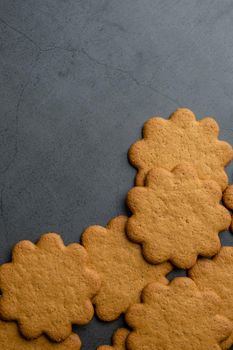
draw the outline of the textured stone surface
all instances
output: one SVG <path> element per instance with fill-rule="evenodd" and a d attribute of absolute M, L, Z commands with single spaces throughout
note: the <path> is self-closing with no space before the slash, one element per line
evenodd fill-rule
<path fill-rule="evenodd" d="M 98 0 L 21 0 L 0 0 L 0 102 L 1 106 L 0 125 L 0 232 L 0 262 L 9 261 L 11 248 L 18 240 L 25 239 L 36 241 L 43 232 L 53 231 L 61 233 L 67 244 L 77 240 L 84 228 L 92 224 L 105 225 L 112 218 L 125 212 L 124 199 L 128 189 L 132 187 L 135 171 L 127 162 L 127 151 L 130 145 L 140 138 L 142 125 L 150 116 L 157 115 L 167 116 L 178 107 L 189 107 L 199 116 L 210 115 L 215 116 L 221 128 L 220 138 L 232 143 L 233 135 L 233 108 L 232 104 L 233 76 L 232 2 L 215 0 L 172 1 L 168 0 Z M 94 350 L 97 345 L 110 343 L 111 335 L 116 328 L 123 325 L 122 318 L 114 323 L 105 324 L 94 319 L 91 324 L 78 329 L 85 350 Z M 221 240 L 226 244 L 233 244 L 231 233 L 224 233 Z M 231 182 L 233 166 L 228 173 Z"/>

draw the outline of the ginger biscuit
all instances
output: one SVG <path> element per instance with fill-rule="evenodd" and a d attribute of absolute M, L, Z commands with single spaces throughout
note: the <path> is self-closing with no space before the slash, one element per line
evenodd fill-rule
<path fill-rule="evenodd" d="M 59 343 L 55 343 L 50 341 L 44 335 L 38 338 L 33 340 L 27 340 L 20 335 L 16 322 L 8 322 L 0 321 L 0 348 L 3 350 L 81 350 L 81 343 L 79 338 L 77 334 L 73 333 L 63 342 Z"/>
<path fill-rule="evenodd" d="M 131 163 L 138 171 L 136 178 L 136 185 L 143 186 L 146 175 L 151 168 L 162 167 L 170 171 L 177 165 L 184 162 L 192 163 L 196 168 L 201 179 L 210 179 L 215 180 L 221 187 L 223 191 L 226 187 L 229 181 L 223 168 L 233 159 L 233 151 L 231 145 L 226 142 L 218 140 L 219 128 L 217 122 L 212 118 L 207 118 L 197 121 L 195 116 L 190 109 L 180 108 L 173 113 L 168 120 L 158 117 L 151 118 L 145 124 L 143 130 L 143 139 L 137 142 L 130 147 L 129 154 L 129 159 Z"/>
<path fill-rule="evenodd" d="M 27 338 L 31 339 L 36 338 L 44 333 L 50 338 L 55 341 L 61 341 L 68 337 L 72 331 L 72 324 L 76 324 L 81 325 L 86 324 L 92 319 L 94 312 L 93 306 L 91 300 L 98 291 L 100 287 L 100 280 L 96 271 L 90 268 L 87 253 L 84 247 L 79 244 L 72 244 L 65 246 L 60 236 L 56 234 L 50 233 L 42 236 L 36 245 L 28 241 L 21 241 L 14 247 L 12 257 L 12 262 L 4 264 L 0 267 L 0 287 L 2 294 L 0 301 L 0 308 L 1 316 L 6 320 L 17 320 L 21 333 Z"/>
<path fill-rule="evenodd" d="M 233 185 L 229 185 L 226 189 L 223 194 L 223 201 L 226 207 L 232 211 L 233 211 Z M 231 231 L 233 231 L 233 216 L 232 219 L 230 227 Z"/>
<path fill-rule="evenodd" d="M 97 350 L 126 350 L 126 340 L 130 332 L 126 329 L 124 328 L 120 328 L 113 334 L 112 341 L 112 346 L 104 345 L 97 348 Z"/>
<path fill-rule="evenodd" d="M 123 216 L 119 216 L 110 221 L 106 228 L 99 226 L 91 226 L 85 230 L 82 236 L 82 242 L 88 253 L 91 262 L 99 274 L 102 282 L 99 293 L 94 297 L 93 302 L 95 305 L 95 310 L 99 318 L 106 321 L 112 321 L 119 317 L 121 313 L 125 312 L 130 305 L 140 301 L 141 290 L 150 282 L 154 281 L 158 281 L 165 284 L 169 281 L 164 277 L 172 270 L 172 266 L 168 262 L 158 265 L 152 265 L 146 262 L 142 255 L 140 246 L 128 240 L 125 231 L 127 217 Z"/>
<path fill-rule="evenodd" d="M 188 350 L 221 350 L 220 343 L 229 336 L 232 328 L 229 320 L 223 316 L 219 314 L 221 300 L 214 292 L 200 292 L 194 282 L 186 277 L 174 279 L 170 284 L 166 286 L 158 283 L 151 283 L 143 290 L 142 297 L 142 303 L 131 306 L 126 314 L 126 321 L 133 330 L 126 339 L 127 350 L 158 350 L 162 349 L 171 350 L 177 349 Z"/>
<path fill-rule="evenodd" d="M 233 185 L 229 185 L 226 189 L 223 194 L 223 199 L 224 203 L 226 206 L 228 208 L 232 210 L 233 210 Z"/>
<path fill-rule="evenodd" d="M 231 217 L 228 211 L 220 202 L 222 195 L 221 189 L 215 181 L 207 180 L 201 180 L 192 165 L 188 164 L 180 164 L 174 168 L 171 172 L 162 168 L 156 168 L 151 170 L 146 178 L 146 187 L 135 187 L 129 191 L 127 201 L 129 207 L 133 214 L 129 219 L 127 225 L 127 234 L 130 239 L 141 244 L 144 257 L 151 263 L 157 264 L 169 260 L 178 267 L 186 269 L 192 267 L 195 263 L 198 255 L 210 257 L 216 254 L 220 249 L 220 242 L 218 234 L 229 227 L 231 221 Z"/>
<path fill-rule="evenodd" d="M 199 288 L 201 290 L 209 290 L 214 292 L 219 295 L 222 301 L 221 306 L 221 313 L 231 321 L 232 325 L 232 331 L 230 337 L 221 344 L 223 350 L 229 349 L 233 343 L 233 278 L 233 247 L 225 247 L 227 246 L 221 248 L 220 252 L 212 260 L 208 259 L 199 259 L 192 269 L 189 271 L 189 275 L 193 280 Z"/>

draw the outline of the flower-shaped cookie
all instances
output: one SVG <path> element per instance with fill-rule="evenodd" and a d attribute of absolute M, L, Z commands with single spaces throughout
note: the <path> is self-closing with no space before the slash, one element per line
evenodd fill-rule
<path fill-rule="evenodd" d="M 50 341 L 44 336 L 42 336 L 34 340 L 27 340 L 21 336 L 18 330 L 17 324 L 13 322 L 8 322 L 0 321 L 0 349 L 3 350 L 62 350 L 80 350 L 81 346 L 80 340 L 77 334 L 72 334 L 63 342 L 56 344 Z"/>
<path fill-rule="evenodd" d="M 94 311 L 91 301 L 92 297 L 97 293 L 100 287 L 100 281 L 96 272 L 89 268 L 87 253 L 84 247 L 78 244 L 71 244 L 66 247 L 59 235 L 51 233 L 42 236 L 37 244 L 35 245 L 29 241 L 22 241 L 17 244 L 13 250 L 12 263 L 4 264 L 0 267 L 0 287 L 2 294 L 0 301 L 0 308 L 1 316 L 7 320 L 17 320 L 22 334 L 28 338 L 37 338 L 43 333 L 47 334 L 50 338 L 56 341 L 61 341 L 70 335 L 72 330 L 72 324 L 86 324 L 92 319 Z"/>
<path fill-rule="evenodd" d="M 233 211 L 233 185 L 229 185 L 231 186 L 228 186 L 223 194 L 223 201 L 226 207 Z M 233 219 L 232 217 L 231 227 L 230 225 L 231 231 L 233 231 Z"/>
<path fill-rule="evenodd" d="M 228 208 L 232 210 L 233 210 L 233 185 L 229 185 L 225 191 L 223 195 L 223 199 L 224 203 L 226 206 Z"/>
<path fill-rule="evenodd" d="M 112 346 L 104 345 L 97 348 L 97 350 L 126 350 L 126 340 L 129 334 L 129 330 L 128 330 L 124 328 L 120 328 L 113 334 L 112 341 Z"/>
<path fill-rule="evenodd" d="M 193 268 L 189 271 L 189 275 L 194 281 L 200 290 L 209 290 L 217 293 L 221 297 L 222 301 L 221 310 L 221 314 L 228 318 L 232 323 L 232 332 L 230 337 L 226 341 L 221 344 L 222 349 L 226 350 L 230 348 L 233 343 L 233 247 L 222 247 L 218 255 L 211 260 L 207 259 L 199 259 Z"/>
<path fill-rule="evenodd" d="M 136 187 L 129 191 L 128 196 L 128 203 L 129 207 L 133 213 L 132 217 L 128 219 L 127 229 L 127 233 L 130 239 L 134 241 L 142 244 L 144 257 L 150 262 L 156 264 L 169 260 L 178 267 L 183 268 L 189 268 L 194 265 L 198 255 L 207 256 L 214 256 L 220 249 L 219 232 L 229 227 L 231 220 L 229 212 L 219 203 L 222 195 L 221 189 L 216 182 L 209 180 L 200 180 L 196 171 L 190 164 L 180 164 L 171 172 L 161 168 L 152 169 L 148 174 L 146 181 L 146 187 Z"/>
<path fill-rule="evenodd" d="M 143 130 L 143 139 L 132 145 L 129 151 L 129 158 L 132 165 L 138 169 L 138 173 L 136 179 L 136 185 L 143 186 L 145 177 L 149 170 L 156 167 L 162 167 L 170 171 L 177 165 L 184 162 L 189 162 L 193 164 L 197 170 L 200 178 L 205 179 L 214 179 L 221 187 L 223 191 L 228 182 L 224 167 L 233 157 L 233 152 L 232 148 L 228 143 L 218 140 L 219 127 L 215 120 L 211 118 L 207 118 L 197 121 L 192 111 L 182 108 L 173 113 L 168 120 L 157 117 L 149 119 L 145 124 Z"/>
<path fill-rule="evenodd" d="M 101 319 L 107 321 L 111 321 L 119 317 L 121 313 L 125 312 L 130 305 L 140 301 L 140 296 L 143 289 L 149 282 L 156 281 L 162 282 L 166 284 L 169 281 L 164 277 L 172 270 L 172 266 L 167 262 L 156 266 L 147 263 L 142 256 L 141 249 L 139 245 L 129 241 L 125 232 L 125 227 L 128 217 L 120 216 L 110 221 L 106 228 L 99 226 L 91 226 L 85 231 L 82 237 L 82 242 L 88 253 L 91 262 L 101 277 L 101 287 L 99 293 L 94 297 L 93 301 L 97 315 Z"/>
<path fill-rule="evenodd" d="M 156 283 L 152 283 L 145 288 L 142 294 L 142 304 L 136 304 L 130 307 L 126 315 L 126 321 L 133 330 L 129 335 L 126 341 L 127 350 L 160 350 L 162 349 L 171 350 L 177 349 L 182 350 L 221 350 L 220 342 L 228 337 L 231 331 L 231 324 L 229 320 L 223 316 L 219 315 L 219 310 L 221 299 L 214 293 L 209 292 L 201 293 L 191 279 L 184 277 L 175 279 L 167 286 Z"/>

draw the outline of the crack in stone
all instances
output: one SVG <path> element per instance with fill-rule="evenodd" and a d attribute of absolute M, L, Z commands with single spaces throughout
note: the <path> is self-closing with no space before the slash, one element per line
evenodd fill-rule
<path fill-rule="evenodd" d="M 42 52 L 46 52 L 56 50 L 61 50 L 69 52 L 76 52 L 77 50 L 77 49 L 61 47 L 62 46 L 53 46 L 45 48 L 43 48 L 34 40 L 29 36 L 20 30 L 15 27 L 11 25 L 1 18 L 0 19 L 0 23 L 1 23 L 12 30 L 13 31 L 17 33 L 23 37 L 36 47 L 39 50 L 40 54 Z"/>
<path fill-rule="evenodd" d="M 159 95 L 167 99 L 171 102 L 177 105 L 180 105 L 179 101 L 166 94 L 162 93 L 159 89 L 157 89 L 151 85 L 140 81 L 134 77 L 131 71 L 122 69 L 104 62 L 102 62 L 93 57 L 83 48 L 81 48 L 81 50 L 76 49 L 78 48 L 68 48 L 57 46 L 52 46 L 47 48 L 43 48 L 39 45 L 33 39 L 23 32 L 19 30 L 15 27 L 9 24 L 4 20 L 0 17 L 0 22 L 22 36 L 26 39 L 30 41 L 39 51 L 39 53 L 43 52 L 47 52 L 57 50 L 61 50 L 73 53 L 80 51 L 85 55 L 88 59 L 98 65 L 105 67 L 105 69 L 111 69 L 115 71 L 118 71 L 126 75 L 138 86 L 147 88 Z"/>
<path fill-rule="evenodd" d="M 159 90 L 155 88 L 149 84 L 139 81 L 138 79 L 134 77 L 131 71 L 122 69 L 109 64 L 98 60 L 90 55 L 84 48 L 81 48 L 81 53 L 82 53 L 91 61 L 98 65 L 102 66 L 106 69 L 111 69 L 114 71 L 118 71 L 122 73 L 127 75 L 137 86 L 142 87 L 148 88 L 157 94 L 165 98 L 176 105 L 176 106 L 180 106 L 180 104 L 178 100 L 173 98 L 168 95 L 163 93 Z"/>
<path fill-rule="evenodd" d="M 112 65 L 110 65 L 104 62 L 102 62 L 93 57 L 83 48 L 80 49 L 81 53 L 83 53 L 89 60 L 93 62 L 97 65 L 99 65 L 105 67 L 107 69 L 111 69 L 115 71 L 118 71 L 124 74 L 128 75 L 129 78 L 134 81 L 136 85 L 140 85 L 140 82 L 134 77 L 133 77 L 131 72 L 127 70 L 122 69 L 118 67 L 116 67 Z"/>
<path fill-rule="evenodd" d="M 0 19 L 0 23 L 1 23 L 15 32 L 22 36 L 27 40 L 29 41 L 36 47 L 41 51 L 41 47 L 31 38 L 26 34 L 20 30 L 13 26 L 9 24 L 4 20 L 1 17 Z"/>
<path fill-rule="evenodd" d="M 54 46 L 43 48 L 35 41 L 29 36 L 20 30 L 6 22 L 4 19 L 0 18 L 0 23 L 1 23 L 23 37 L 27 40 L 34 46 L 38 49 L 38 53 L 30 71 L 28 79 L 22 88 L 20 92 L 18 100 L 16 106 L 16 114 L 15 121 L 16 125 L 15 144 L 15 150 L 12 158 L 1 174 L 5 174 L 9 169 L 14 162 L 17 156 L 18 152 L 18 143 L 19 113 L 20 107 L 23 101 L 24 93 L 27 87 L 30 83 L 33 70 L 40 57 L 41 53 L 46 52 L 57 50 L 62 50 L 70 53 L 74 53 L 79 52 L 86 56 L 87 58 L 95 64 L 103 67 L 107 70 L 115 71 L 127 75 L 129 79 L 133 81 L 137 86 L 146 88 L 165 98 L 176 105 L 180 105 L 179 101 L 166 94 L 163 93 L 158 89 L 149 84 L 142 82 L 135 78 L 132 72 L 109 64 L 105 62 L 100 61 L 92 56 L 82 47 L 81 49 L 75 48 L 67 48 L 59 46 Z"/>
<path fill-rule="evenodd" d="M 0 17 L 0 23 L 1 23 L 23 37 L 38 49 L 38 54 L 37 52 L 36 58 L 29 73 L 29 77 L 28 79 L 20 91 L 18 100 L 16 104 L 16 108 L 15 125 L 16 125 L 14 153 L 11 159 L 3 171 L 0 172 L 0 174 L 4 174 L 7 172 L 14 162 L 17 156 L 18 152 L 18 137 L 19 115 L 19 110 L 21 105 L 23 101 L 24 93 L 31 80 L 31 76 L 33 72 L 33 70 L 40 57 L 40 56 L 43 52 L 47 52 L 57 50 L 62 50 L 73 54 L 77 52 L 78 51 L 77 49 L 60 47 L 61 46 L 53 46 L 45 48 L 43 48 L 39 45 L 33 39 L 23 32 L 15 27 L 9 24 L 4 20 Z"/>
<path fill-rule="evenodd" d="M 176 105 L 176 109 L 177 108 L 182 105 L 180 103 L 177 99 L 175 99 L 168 95 L 163 93 L 159 90 L 155 88 L 149 84 L 141 83 L 141 86 L 143 86 L 153 91 L 157 94 L 165 98 Z"/>

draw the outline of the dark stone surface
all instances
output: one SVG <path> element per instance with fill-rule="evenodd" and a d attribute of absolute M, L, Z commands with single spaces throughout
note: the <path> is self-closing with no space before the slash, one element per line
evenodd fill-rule
<path fill-rule="evenodd" d="M 233 143 L 233 102 L 232 98 L 233 84 L 233 1 L 205 0 L 182 1 L 158 0 L 20 0 L 0 0 L 0 152 L 1 156 L 0 169 L 0 263 L 9 260 L 12 246 L 20 239 L 37 240 L 41 233 L 49 231 L 60 231 L 66 243 L 78 241 L 85 226 L 96 223 L 105 225 L 109 219 L 125 211 L 124 199 L 128 189 L 132 187 L 135 170 L 127 163 L 127 149 L 140 135 L 143 122 L 154 113 L 167 116 L 179 106 L 190 107 L 198 116 L 215 115 L 222 129 L 221 138 Z M 91 324 L 79 330 L 84 350 L 94 350 L 97 345 L 110 342 L 112 332 L 123 320 L 107 324 L 95 320 Z M 227 232 L 222 235 L 222 243 L 233 245 L 231 234 Z M 229 171 L 231 181 L 233 167 Z"/>

